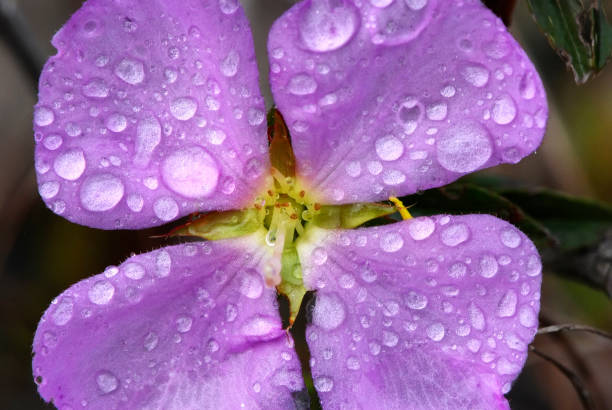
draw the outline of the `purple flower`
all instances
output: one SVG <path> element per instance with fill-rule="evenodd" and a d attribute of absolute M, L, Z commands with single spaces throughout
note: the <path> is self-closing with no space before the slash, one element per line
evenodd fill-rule
<path fill-rule="evenodd" d="M 422 217 L 373 228 L 347 229 L 371 217 L 367 205 L 330 206 L 381 201 L 449 183 L 467 173 L 502 163 L 515 163 L 538 148 L 548 112 L 542 83 L 529 60 L 501 22 L 476 0 L 304 0 L 276 21 L 269 38 L 272 93 L 291 131 L 296 173 L 268 171 L 288 157 L 268 157 L 265 117 L 250 30 L 237 0 L 88 0 L 52 39 L 59 53 L 48 61 L 41 75 L 39 101 L 35 110 L 36 165 L 40 194 L 53 211 L 74 222 L 104 229 L 144 228 L 168 222 L 197 211 L 245 211 L 211 214 L 227 225 L 218 240 L 182 244 L 131 257 L 122 264 L 74 285 L 55 299 L 42 318 L 35 336 L 33 367 L 40 394 L 61 409 L 161 408 L 166 409 L 293 408 L 295 394 L 305 386 L 290 336 L 282 329 L 273 285 L 279 284 L 299 302 L 305 289 L 317 291 L 307 336 L 314 382 L 324 409 L 349 408 L 420 409 L 509 408 L 504 395 L 522 367 L 537 326 L 542 262 L 529 238 L 507 223 L 488 215 Z M 202 236 L 218 239 L 209 231 Z"/>

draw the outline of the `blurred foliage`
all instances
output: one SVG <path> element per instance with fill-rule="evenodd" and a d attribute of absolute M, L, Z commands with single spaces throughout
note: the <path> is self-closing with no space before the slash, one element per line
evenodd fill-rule
<path fill-rule="evenodd" d="M 526 0 L 535 21 L 557 53 L 565 60 L 567 65 L 573 72 L 576 83 L 581 84 L 585 82 L 604 67 L 608 60 L 612 51 L 612 27 L 608 21 L 600 0 Z"/>

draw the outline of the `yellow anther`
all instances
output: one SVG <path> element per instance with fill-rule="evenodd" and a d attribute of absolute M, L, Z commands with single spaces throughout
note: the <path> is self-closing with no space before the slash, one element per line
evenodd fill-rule
<path fill-rule="evenodd" d="M 406 207 L 399 198 L 395 197 L 396 196 L 392 196 L 388 198 L 395 206 L 404 221 L 405 220 L 412 219 L 412 217 Z"/>

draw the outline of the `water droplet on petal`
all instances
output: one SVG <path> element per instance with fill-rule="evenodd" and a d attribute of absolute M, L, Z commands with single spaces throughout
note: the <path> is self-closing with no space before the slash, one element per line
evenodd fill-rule
<path fill-rule="evenodd" d="M 195 146 L 180 149 L 167 156 L 162 165 L 162 177 L 169 188 L 179 194 L 189 198 L 200 198 L 210 195 L 215 189 L 218 183 L 219 177 L 219 169 L 214 159 L 202 147 Z"/>
<path fill-rule="evenodd" d="M 529 257 L 527 261 L 527 265 L 525 273 L 529 276 L 533 276 L 531 277 L 537 276 L 541 273 L 542 269 L 542 265 L 541 260 L 538 255 L 534 254 Z"/>
<path fill-rule="evenodd" d="M 134 157 L 134 163 L 140 167 L 145 167 L 149 164 L 152 154 L 161 141 L 161 127 L 159 122 L 156 117 L 150 115 L 139 121 L 137 128 L 135 149 L 136 153 Z"/>
<path fill-rule="evenodd" d="M 66 180 L 73 181 L 79 178 L 83 173 L 86 167 L 86 163 L 83 151 L 81 149 L 75 148 L 67 151 L 58 156 L 54 161 L 53 168 L 57 175 Z"/>
<path fill-rule="evenodd" d="M 98 212 L 107 211 L 115 207 L 123 197 L 124 193 L 124 186 L 119 178 L 111 174 L 99 174 L 88 177 L 81 187 L 80 194 L 80 200 L 83 207 L 89 211 Z"/>
<path fill-rule="evenodd" d="M 257 299 L 262 295 L 263 291 L 263 285 L 261 275 L 256 272 L 245 272 L 240 278 L 240 290 L 241 294 L 251 299 Z"/>
<path fill-rule="evenodd" d="M 108 394 L 113 392 L 117 389 L 119 385 L 119 381 L 115 375 L 108 371 L 100 371 L 96 376 L 96 382 L 98 387 L 102 394 Z"/>
<path fill-rule="evenodd" d="M 468 240 L 470 233 L 469 228 L 464 224 L 460 223 L 458 224 L 454 224 L 445 228 L 440 234 L 442 242 L 446 245 L 453 247 L 458 245 Z"/>
<path fill-rule="evenodd" d="M 467 122 L 462 124 L 458 124 L 448 129 L 437 142 L 437 158 L 441 166 L 450 171 L 460 173 L 466 173 L 474 171 L 482 166 L 488 161 L 492 154 L 492 146 L 486 130 L 479 124 L 472 122 Z"/>
<path fill-rule="evenodd" d="M 173 116 L 177 119 L 183 121 L 189 120 L 194 116 L 196 112 L 198 107 L 197 102 L 193 98 L 189 97 L 180 97 L 173 100 L 170 104 L 170 111 Z"/>
<path fill-rule="evenodd" d="M 127 126 L 127 119 L 123 114 L 114 113 L 109 116 L 106 121 L 106 127 L 111 131 L 117 133 L 121 132 L 125 130 Z"/>
<path fill-rule="evenodd" d="M 73 313 L 74 303 L 72 297 L 63 297 L 58 304 L 51 316 L 54 323 L 59 326 L 62 326 L 69 322 L 72 317 Z"/>
<path fill-rule="evenodd" d="M 144 72 L 144 66 L 141 62 L 128 58 L 124 58 L 118 65 L 115 69 L 115 73 L 120 79 L 129 84 L 134 85 L 141 84 L 144 80 L 145 75 Z"/>
<path fill-rule="evenodd" d="M 290 93 L 299 96 L 308 95 L 314 93 L 317 88 L 317 83 L 310 75 L 306 74 L 298 74 L 291 78 L 288 84 L 287 88 Z"/>
<path fill-rule="evenodd" d="M 240 60 L 240 55 L 236 51 L 232 50 L 228 54 L 220 63 L 220 70 L 223 75 L 227 77 L 234 77 L 237 73 Z"/>
<path fill-rule="evenodd" d="M 167 251 L 163 250 L 158 252 L 156 256 L 156 274 L 161 277 L 166 277 L 170 274 L 172 261 L 170 255 Z"/>
<path fill-rule="evenodd" d="M 42 106 L 40 106 L 34 109 L 34 120 L 35 124 L 41 127 L 47 126 L 53 123 L 55 117 L 53 111 L 49 108 Z"/>
<path fill-rule="evenodd" d="M 484 87 L 487 83 L 489 79 L 489 71 L 483 65 L 477 64 L 465 66 L 461 71 L 461 74 L 466 81 L 472 85 L 479 88 Z"/>
<path fill-rule="evenodd" d="M 483 330 L 485 326 L 485 317 L 483 311 L 472 301 L 468 307 L 468 313 L 472 327 L 478 330 Z"/>
<path fill-rule="evenodd" d="M 55 197 L 58 193 L 60 188 L 60 184 L 56 181 L 50 181 L 44 183 L 40 185 L 39 190 L 40 195 L 44 199 L 51 199 Z"/>
<path fill-rule="evenodd" d="M 414 310 L 421 310 L 425 308 L 428 304 L 428 300 L 426 296 L 419 294 L 414 291 L 411 291 L 405 296 L 404 301 L 408 307 Z"/>
<path fill-rule="evenodd" d="M 527 305 L 523 305 L 519 310 L 519 320 L 521 324 L 525 327 L 530 328 L 536 326 L 537 322 L 537 317 L 533 309 Z"/>
<path fill-rule="evenodd" d="M 536 91 L 536 87 L 534 79 L 534 74 L 530 71 L 524 74 L 519 84 L 519 91 L 523 99 L 529 100 L 535 97 Z"/>
<path fill-rule="evenodd" d="M 314 385 L 316 389 L 319 393 L 330 392 L 333 388 L 334 384 L 333 380 L 329 377 L 319 376 L 321 377 L 316 377 L 314 380 Z"/>
<path fill-rule="evenodd" d="M 139 212 L 143 209 L 144 203 L 144 198 L 139 194 L 131 194 L 126 198 L 126 202 L 129 208 L 134 212 Z"/>
<path fill-rule="evenodd" d="M 375 145 L 376 151 L 379 158 L 385 161 L 392 161 L 397 159 L 401 157 L 404 151 L 404 147 L 401 141 L 392 135 L 390 135 L 377 139 Z"/>
<path fill-rule="evenodd" d="M 157 346 L 159 339 L 156 333 L 152 332 L 150 332 L 145 336 L 143 345 L 146 351 L 152 351 Z"/>
<path fill-rule="evenodd" d="M 408 226 L 408 231 L 410 235 L 413 239 L 418 241 L 423 240 L 427 238 L 434 232 L 435 228 L 435 223 L 431 218 L 427 217 L 421 217 L 423 218 L 413 219 Z"/>
<path fill-rule="evenodd" d="M 108 96 L 110 91 L 108 86 L 105 81 L 99 78 L 94 78 L 83 87 L 83 94 L 88 97 L 93 98 L 104 98 Z"/>
<path fill-rule="evenodd" d="M 380 241 L 380 246 L 383 251 L 389 253 L 397 252 L 402 248 L 404 244 L 404 240 L 400 234 L 395 232 L 390 232 L 392 233 L 387 233 L 383 235 Z"/>
<path fill-rule="evenodd" d="M 329 330 L 335 329 L 342 324 L 346 316 L 344 304 L 340 298 L 334 294 L 319 294 L 316 298 L 315 306 L 313 312 L 312 323 L 324 329 Z"/>
<path fill-rule="evenodd" d="M 283 332 L 277 319 L 264 316 L 255 316 L 247 321 L 241 328 L 243 335 L 248 337 L 260 339 L 261 338 L 272 338 Z"/>
<path fill-rule="evenodd" d="M 181 333 L 185 333 L 191 330 L 193 320 L 191 317 L 187 316 L 182 316 L 176 319 L 176 321 L 177 331 Z"/>
<path fill-rule="evenodd" d="M 512 290 L 508 290 L 504 295 L 499 302 L 497 310 L 497 316 L 502 317 L 510 317 L 514 315 L 516 311 L 516 307 L 518 299 L 517 293 Z"/>
<path fill-rule="evenodd" d="M 496 100 L 493 106 L 492 113 L 492 117 L 494 121 L 498 124 L 503 125 L 511 123 L 515 119 L 517 112 L 515 103 L 511 96 L 505 94 Z"/>
<path fill-rule="evenodd" d="M 348 43 L 355 33 L 359 25 L 359 18 L 354 6 L 345 0 L 340 0 L 333 3 L 323 2 L 314 2 L 308 3 L 302 9 L 299 21 L 299 31 L 302 41 L 307 48 L 313 51 L 320 52 L 326 52 L 338 49 Z"/>
<path fill-rule="evenodd" d="M 447 115 L 448 111 L 448 107 L 446 103 L 437 103 L 431 105 L 427 107 L 426 113 L 428 119 L 435 121 L 440 121 L 445 119 Z"/>
<path fill-rule="evenodd" d="M 88 295 L 91 302 L 95 304 L 102 305 L 109 303 L 113 297 L 115 290 L 114 286 L 108 281 L 104 280 L 100 280 L 95 282 L 89 290 Z"/>
<path fill-rule="evenodd" d="M 314 264 L 319 266 L 323 265 L 327 261 L 328 255 L 325 249 L 320 247 L 317 247 L 317 248 L 313 250 L 311 257 Z"/>
<path fill-rule="evenodd" d="M 515 229 L 511 228 L 507 228 L 500 233 L 500 239 L 503 244 L 509 248 L 513 249 L 518 247 L 522 242 L 521 238 L 519 234 Z"/>
<path fill-rule="evenodd" d="M 154 203 L 153 207 L 155 215 L 162 221 L 169 221 L 174 219 L 178 215 L 179 211 L 178 205 L 174 199 L 169 197 L 164 197 L 159 199 Z"/>
<path fill-rule="evenodd" d="M 440 341 L 444 338 L 445 334 L 445 330 L 444 326 L 440 323 L 434 323 L 427 327 L 426 332 L 427 336 L 432 340 L 438 342 L 436 341 Z"/>
<path fill-rule="evenodd" d="M 239 6 L 239 1 L 237 0 L 219 0 L 219 6 L 221 10 L 223 13 L 228 15 L 232 14 L 238 10 Z"/>
<path fill-rule="evenodd" d="M 129 262 L 122 267 L 125 276 L 133 280 L 139 280 L 143 278 L 145 274 L 145 268 L 140 264 L 136 262 Z"/>
<path fill-rule="evenodd" d="M 499 267 L 496 259 L 493 255 L 485 254 L 480 259 L 480 275 L 486 278 L 491 278 L 497 274 Z"/>

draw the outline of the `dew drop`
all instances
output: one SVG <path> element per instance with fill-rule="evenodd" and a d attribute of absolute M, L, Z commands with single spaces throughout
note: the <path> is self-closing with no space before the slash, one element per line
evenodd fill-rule
<path fill-rule="evenodd" d="M 397 116 L 399 122 L 404 129 L 405 134 L 409 135 L 413 133 L 417 128 L 418 124 L 421 119 L 423 115 L 423 108 L 421 104 L 414 98 L 408 98 L 402 102 L 398 111 Z"/>
<path fill-rule="evenodd" d="M 133 280 L 139 280 L 143 278 L 145 274 L 145 268 L 140 264 L 136 262 L 129 262 L 122 267 L 125 276 Z"/>
<path fill-rule="evenodd" d="M 52 319 L 55 324 L 59 326 L 63 326 L 70 321 L 73 315 L 74 303 L 72 297 L 63 297 L 60 301 L 52 315 Z"/>
<path fill-rule="evenodd" d="M 383 175 L 383 182 L 387 185 L 396 186 L 394 185 L 399 185 L 405 182 L 406 178 L 406 175 L 402 172 L 398 170 L 387 170 Z"/>
<path fill-rule="evenodd" d="M 461 74 L 466 81 L 472 85 L 479 88 L 484 87 L 487 83 L 489 79 L 489 72 L 483 65 L 477 64 L 469 65 L 465 67 L 461 70 Z"/>
<path fill-rule="evenodd" d="M 503 230 L 500 234 L 500 239 L 503 244 L 507 247 L 512 249 L 516 248 L 520 245 L 522 241 L 520 236 L 516 230 L 512 228 L 508 228 Z"/>
<path fill-rule="evenodd" d="M 193 319 L 191 317 L 187 316 L 182 316 L 176 319 L 176 327 L 178 332 L 181 333 L 185 333 L 190 331 L 193 323 Z"/>
<path fill-rule="evenodd" d="M 333 380 L 329 377 L 319 376 L 321 377 L 316 377 L 314 380 L 314 386 L 319 393 L 330 392 L 333 388 L 334 384 Z"/>
<path fill-rule="evenodd" d="M 120 79 L 129 84 L 134 85 L 141 84 L 144 80 L 145 75 L 144 72 L 144 66 L 141 62 L 128 58 L 124 58 L 118 65 L 115 69 L 115 73 Z"/>
<path fill-rule="evenodd" d="M 156 274 L 160 277 L 166 277 L 170 274 L 172 261 L 170 255 L 167 251 L 163 250 L 158 252 L 156 256 Z"/>
<path fill-rule="evenodd" d="M 159 339 L 156 333 L 152 332 L 149 332 L 145 337 L 144 339 L 143 346 L 146 351 L 151 351 L 155 349 L 158 344 Z"/>
<path fill-rule="evenodd" d="M 375 144 L 376 151 L 378 156 L 381 160 L 388 161 L 392 161 L 397 159 L 401 157 L 404 151 L 404 147 L 401 141 L 392 135 L 388 135 L 378 139 Z"/>
<path fill-rule="evenodd" d="M 468 313 L 472 327 L 478 330 L 483 330 L 485 326 L 485 317 L 483 311 L 473 302 L 471 302 L 468 307 Z"/>
<path fill-rule="evenodd" d="M 542 269 L 542 265 L 541 260 L 538 256 L 538 255 L 533 254 L 528 258 L 527 263 L 526 270 L 525 272 L 527 275 L 532 277 L 537 276 L 541 273 Z"/>
<path fill-rule="evenodd" d="M 42 106 L 40 106 L 34 109 L 34 121 L 36 125 L 42 127 L 47 126 L 53 123 L 55 117 L 53 111 L 49 108 Z"/>
<path fill-rule="evenodd" d="M 282 331 L 279 326 L 278 320 L 271 317 L 261 316 L 255 316 L 250 319 L 243 325 L 241 329 L 243 334 L 248 337 L 260 338 L 264 338 L 273 337 L 278 334 L 279 330 Z"/>
<path fill-rule="evenodd" d="M 427 327 L 426 332 L 427 336 L 432 340 L 438 342 L 436 341 L 440 341 L 444 338 L 445 334 L 445 330 L 444 326 L 440 323 L 434 323 Z"/>
<path fill-rule="evenodd" d="M 77 148 L 75 149 L 71 149 L 63 153 L 56 158 L 53 165 L 54 170 L 58 176 L 66 180 L 73 181 L 79 178 L 83 173 L 85 171 L 86 163 L 83 151 Z"/>
<path fill-rule="evenodd" d="M 118 113 L 114 113 L 109 116 L 106 121 L 106 126 L 111 132 L 118 133 L 124 131 L 127 127 L 127 118 L 123 115 Z"/>
<path fill-rule="evenodd" d="M 88 97 L 93 98 L 104 98 L 108 97 L 110 91 L 108 86 L 105 81 L 99 78 L 94 78 L 87 83 L 83 88 L 83 94 Z"/>
<path fill-rule="evenodd" d="M 261 279 L 261 275 L 256 272 L 245 272 L 240 278 L 240 293 L 248 298 L 253 299 L 258 299 L 262 295 L 263 291 L 263 284 Z"/>
<path fill-rule="evenodd" d="M 163 163 L 161 172 L 164 181 L 169 188 L 179 194 L 189 198 L 200 198 L 210 195 L 215 189 L 218 183 L 219 177 L 219 169 L 214 159 L 203 148 L 196 146 L 192 146 L 175 151 L 166 157 Z M 165 219 L 158 215 L 159 219 L 169 220 Z"/>
<path fill-rule="evenodd" d="M 389 253 L 393 253 L 398 251 L 402 248 L 404 244 L 404 240 L 400 234 L 395 232 L 385 233 L 380 240 L 380 246 L 383 251 Z"/>
<path fill-rule="evenodd" d="M 299 19 L 299 25 L 298 29 L 302 41 L 307 48 L 316 52 L 326 52 L 335 50 L 347 44 L 356 32 L 359 25 L 359 18 L 354 6 L 345 0 L 340 0 L 333 3 L 323 2 L 311 2 L 302 8 L 302 14 Z"/>
<path fill-rule="evenodd" d="M 163 197 L 155 201 L 153 208 L 155 214 L 160 220 L 165 221 L 169 221 L 174 219 L 178 215 L 179 211 L 178 205 L 174 199 L 169 197 Z"/>
<path fill-rule="evenodd" d="M 458 224 L 454 224 L 445 228 L 440 235 L 442 242 L 446 245 L 452 247 L 456 246 L 468 240 L 470 233 L 469 228 L 463 222 Z"/>
<path fill-rule="evenodd" d="M 510 317 L 514 315 L 516 311 L 516 307 L 518 299 L 516 292 L 512 290 L 508 290 L 504 295 L 499 302 L 497 309 L 497 316 L 502 317 Z"/>
<path fill-rule="evenodd" d="M 533 309 L 527 305 L 523 305 L 519 310 L 519 322 L 525 327 L 530 328 L 536 326 L 537 322 L 537 317 Z"/>
<path fill-rule="evenodd" d="M 333 330 L 342 324 L 346 315 L 344 304 L 340 298 L 334 294 L 319 294 L 316 298 L 315 306 L 313 311 L 312 322 L 316 325 L 327 330 Z"/>
<path fill-rule="evenodd" d="M 410 309 L 417 310 L 421 310 L 425 308 L 428 304 L 428 300 L 426 296 L 419 294 L 414 291 L 410 291 L 405 297 L 404 300 L 406 304 Z"/>
<path fill-rule="evenodd" d="M 110 282 L 106 280 L 99 280 L 94 283 L 91 287 L 88 292 L 89 300 L 93 303 L 99 305 L 104 305 L 110 302 L 113 297 L 115 290 L 114 286 Z"/>
<path fill-rule="evenodd" d="M 327 261 L 328 255 L 325 249 L 320 247 L 317 247 L 317 248 L 313 250 L 311 257 L 314 264 L 319 266 L 323 265 Z"/>
<path fill-rule="evenodd" d="M 287 86 L 289 92 L 294 95 L 300 96 L 307 95 L 311 94 L 315 92 L 317 88 L 317 83 L 310 75 L 301 73 L 303 74 L 298 74 L 291 78 Z"/>
<path fill-rule="evenodd" d="M 61 136 L 56 134 L 52 134 L 48 136 L 43 140 L 43 145 L 49 150 L 54 151 L 52 150 L 56 150 L 62 145 L 63 141 L 63 140 Z"/>
<path fill-rule="evenodd" d="M 186 121 L 194 117 L 198 107 L 197 102 L 193 98 L 189 97 L 180 97 L 173 100 L 170 104 L 170 111 L 173 117 L 177 119 L 182 121 Z"/>
<path fill-rule="evenodd" d="M 117 389 L 119 385 L 119 381 L 115 375 L 108 371 L 100 371 L 96 376 L 96 382 L 98 387 L 102 394 L 108 394 L 113 392 Z"/>
<path fill-rule="evenodd" d="M 431 218 L 427 217 L 420 217 L 422 218 L 413 219 L 410 223 L 408 227 L 408 231 L 410 235 L 413 239 L 418 241 L 423 240 L 427 238 L 434 232 L 435 228 L 435 223 Z"/>
<path fill-rule="evenodd" d="M 219 0 L 219 7 L 223 13 L 229 15 L 235 13 L 238 9 L 239 5 L 239 1 L 237 0 Z"/>
<path fill-rule="evenodd" d="M 437 103 L 431 105 L 427 107 L 426 112 L 427 117 L 429 120 L 438 121 L 444 120 L 447 116 L 448 111 L 448 107 L 446 103 Z"/>
<path fill-rule="evenodd" d="M 529 71 L 524 74 L 519 84 L 519 90 L 521 97 L 527 100 L 534 99 L 536 92 L 536 87 L 533 72 Z"/>
<path fill-rule="evenodd" d="M 440 90 L 440 94 L 445 97 L 448 98 L 450 98 L 454 96 L 456 92 L 456 90 L 454 86 L 450 85 L 446 85 Z"/>
<path fill-rule="evenodd" d="M 240 55 L 236 51 L 232 50 L 228 54 L 220 63 L 220 70 L 223 75 L 227 77 L 234 77 L 237 73 L 240 60 Z"/>
<path fill-rule="evenodd" d="M 491 278 L 497 274 L 499 267 L 496 259 L 493 255 L 486 254 L 480 257 L 480 275 L 486 278 Z"/>
<path fill-rule="evenodd" d="M 58 193 L 60 188 L 60 184 L 56 181 L 50 181 L 44 183 L 40 185 L 39 190 L 40 195 L 44 199 L 51 199 L 55 197 Z"/>
<path fill-rule="evenodd" d="M 467 122 L 450 127 L 437 142 L 437 158 L 441 166 L 450 171 L 460 173 L 466 173 L 471 172 L 481 167 L 488 161 L 492 154 L 492 146 L 486 130 L 480 125 L 474 122 Z"/>
<path fill-rule="evenodd" d="M 111 174 L 99 174 L 88 177 L 80 188 L 80 200 L 83 207 L 87 210 L 97 212 L 107 211 L 115 207 L 123 197 L 124 193 L 124 186 L 119 178 Z"/>
<path fill-rule="evenodd" d="M 399 340 L 399 336 L 396 333 L 389 331 L 384 330 L 383 333 L 382 341 L 383 345 L 387 346 L 388 347 L 394 347 L 398 344 Z"/>
<path fill-rule="evenodd" d="M 511 96 L 505 94 L 496 100 L 493 106 L 492 113 L 492 118 L 497 124 L 504 125 L 511 123 L 516 117 L 517 112 L 515 103 Z"/>
<path fill-rule="evenodd" d="M 126 202 L 129 208 L 134 212 L 139 212 L 143 209 L 144 203 L 144 198 L 139 194 L 131 194 L 126 197 Z"/>

